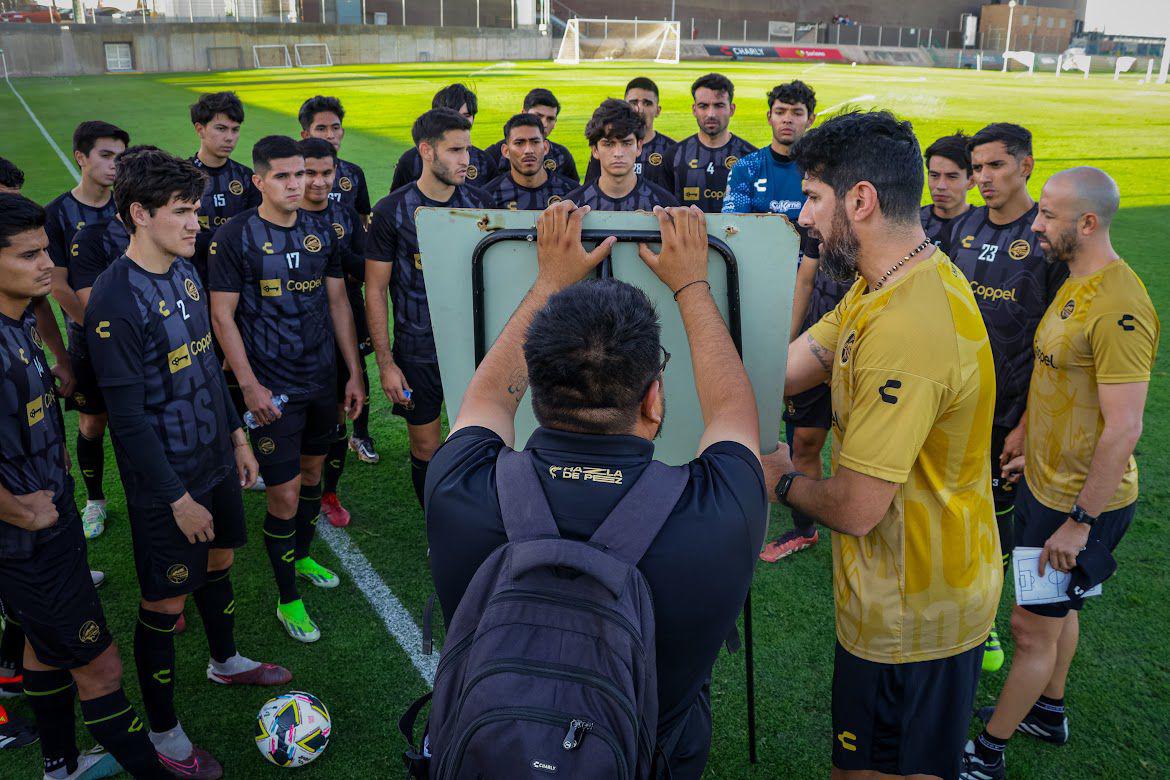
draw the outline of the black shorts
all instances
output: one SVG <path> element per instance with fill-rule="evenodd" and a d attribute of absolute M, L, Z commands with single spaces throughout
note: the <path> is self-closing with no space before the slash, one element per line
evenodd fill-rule
<path fill-rule="evenodd" d="M 208 492 L 193 498 L 211 513 L 215 537 L 212 542 L 189 542 L 176 523 L 171 507 L 167 504 L 136 505 L 128 502 L 128 513 L 131 525 L 134 557 L 142 597 L 148 601 L 157 601 L 191 593 L 205 583 L 209 549 L 235 549 L 245 545 L 247 534 L 241 490 L 234 474 L 229 474 Z"/>
<path fill-rule="evenodd" d="M 1020 480 L 1015 512 L 1015 546 L 1043 548 L 1048 539 L 1069 517 L 1068 510 L 1055 510 L 1039 502 L 1031 492 L 1024 480 Z M 1099 540 L 1111 551 L 1115 549 L 1131 524 L 1136 512 L 1136 502 L 1125 507 L 1102 513 L 1091 528 L 1089 538 Z M 1062 618 L 1072 609 L 1080 610 L 1080 607 L 1072 607 L 1068 601 L 1059 603 L 1023 606 L 1025 610 L 1041 616 Z"/>
<path fill-rule="evenodd" d="M 438 363 L 406 362 L 395 360 L 405 377 L 406 382 L 412 392 L 410 402 L 406 405 L 394 403 L 392 413 L 401 417 L 410 425 L 426 425 L 438 419 L 441 413 L 444 396 Z"/>
<path fill-rule="evenodd" d="M 337 350 L 335 356 L 336 368 L 337 366 L 335 389 L 337 403 L 341 403 L 345 396 L 345 387 L 349 378 L 349 372 L 341 352 Z M 363 382 L 364 394 L 364 403 L 369 404 L 370 385 L 367 366 L 363 356 L 359 363 Z"/>
<path fill-rule="evenodd" d="M 886 664 L 863 660 L 836 644 L 832 692 L 833 766 L 843 770 L 876 771 L 896 775 L 928 774 L 944 778 L 957 777 L 979 679 L 983 652 L 982 645 L 949 658 L 902 664 Z"/>
<path fill-rule="evenodd" d="M 1001 478 L 1002 468 L 1000 461 L 1006 437 L 1013 429 L 1003 426 L 993 426 L 992 430 L 990 455 L 991 459 L 993 498 L 997 515 L 1003 511 L 1011 509 L 1016 500 L 1017 490 L 1017 485 Z"/>
<path fill-rule="evenodd" d="M 71 490 L 64 504 L 58 506 L 59 523 L 70 523 L 70 527 L 38 546 L 29 559 L 6 559 L 0 562 L 0 601 L 6 618 L 21 626 L 39 662 L 55 668 L 74 669 L 90 664 L 109 647 L 112 641 L 98 596 L 92 582 L 87 559 L 87 548 Z"/>
<path fill-rule="evenodd" d="M 281 417 L 272 423 L 250 430 L 249 434 L 262 476 L 267 486 L 280 485 L 293 479 L 300 474 L 300 456 L 325 456 L 334 439 L 337 422 L 337 400 L 332 393 L 325 393 L 313 398 L 290 399 L 284 406 Z"/>
<path fill-rule="evenodd" d="M 357 343 L 360 356 L 365 357 L 373 353 L 372 340 L 368 328 L 363 294 L 361 284 L 354 283 L 347 279 L 346 284 L 347 295 L 353 315 Z M 339 364 L 344 366 L 344 361 L 339 358 Z"/>
<path fill-rule="evenodd" d="M 830 429 L 832 418 L 831 391 L 828 384 L 822 384 L 793 396 L 785 398 L 784 422 L 796 428 L 807 428 Z"/>
<path fill-rule="evenodd" d="M 92 362 L 88 357 L 81 357 L 70 353 L 71 363 L 76 382 L 74 392 L 71 396 L 65 399 L 65 408 L 70 411 L 77 411 L 82 414 L 93 415 L 105 414 L 107 410 L 101 391 L 98 385 Z"/>

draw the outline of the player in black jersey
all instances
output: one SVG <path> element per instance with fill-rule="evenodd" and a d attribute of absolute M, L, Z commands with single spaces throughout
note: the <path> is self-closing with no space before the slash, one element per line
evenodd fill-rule
<path fill-rule="evenodd" d="M 471 122 L 450 109 L 432 109 L 416 119 L 411 132 L 423 164 L 423 173 L 415 183 L 396 190 L 376 204 L 367 241 L 366 258 L 366 297 L 367 319 L 380 373 L 380 385 L 393 405 L 393 413 L 406 419 L 410 448 L 413 484 L 420 506 L 427 467 L 440 442 L 440 418 L 443 394 L 416 230 L 415 211 L 422 206 L 454 208 L 492 208 L 483 192 L 465 184 L 469 155 Z M 388 290 L 393 302 L 393 349 L 388 332 Z"/>
<path fill-rule="evenodd" d="M 267 136 L 253 147 L 254 180 L 264 199 L 259 207 L 236 216 L 217 232 L 209 253 L 215 332 L 240 385 L 249 411 L 259 425 L 250 431 L 266 484 L 267 512 L 264 522 L 265 542 L 280 594 L 276 615 L 290 636 L 303 642 L 317 641 L 321 632 L 307 614 L 295 580 L 300 575 L 318 587 L 331 588 L 340 584 L 336 575 L 309 557 L 321 504 L 323 464 L 336 429 L 336 382 L 335 348 L 341 351 L 348 374 L 342 402 L 351 419 L 359 414 L 364 396 L 352 314 L 346 293 L 341 264 L 341 244 L 331 223 L 320 215 L 300 210 L 305 184 L 305 162 L 294 140 L 284 136 Z M 273 400 L 282 394 L 288 398 L 281 410 Z"/>
<path fill-rule="evenodd" d="M 924 158 L 927 170 L 928 186 L 932 203 L 921 207 L 921 222 L 927 236 L 940 248 L 948 240 L 952 222 L 971 208 L 967 200 L 967 194 L 975 185 L 972 175 L 970 152 L 968 148 L 969 137 L 961 132 L 939 138 L 925 149 Z"/>
<path fill-rule="evenodd" d="M 729 123 L 735 112 L 733 83 L 723 74 L 711 73 L 698 78 L 691 86 L 693 101 L 692 112 L 698 124 L 699 132 L 682 140 L 675 146 L 671 162 L 671 172 L 675 197 L 684 205 L 698 205 L 705 213 L 721 213 L 729 172 L 739 159 L 755 151 L 755 147 L 730 132 Z"/>
<path fill-rule="evenodd" d="M 542 210 L 565 197 L 567 193 L 576 187 L 576 183 L 545 169 L 544 162 L 548 148 L 541 119 L 531 114 L 516 114 L 504 126 L 504 154 L 510 164 L 509 168 L 481 188 L 497 207 L 513 210 Z"/>
<path fill-rule="evenodd" d="M 321 512 L 334 527 L 343 527 L 349 524 L 351 514 L 339 503 L 337 488 L 344 466 L 347 449 L 354 449 L 362 459 L 373 452 L 372 462 L 377 462 L 378 456 L 369 435 L 369 398 L 370 386 L 364 358 L 373 352 L 366 323 L 364 299 L 362 294 L 365 258 L 365 222 L 357 212 L 343 203 L 332 198 L 337 161 L 335 147 L 320 139 L 312 138 L 297 143 L 305 159 L 305 192 L 301 209 L 324 217 L 331 225 L 341 246 L 341 262 L 357 340 L 364 393 L 360 412 L 354 420 L 354 437 L 347 438 L 345 408 L 339 403 L 335 436 L 326 457 L 323 472 Z M 336 357 L 338 398 L 344 397 L 344 386 L 348 379 L 344 359 L 338 350 Z"/>
<path fill-rule="evenodd" d="M 536 115 L 542 121 L 544 128 L 544 136 L 549 145 L 544 165 L 549 172 L 565 177 L 576 183 L 581 182 L 574 159 L 567 148 L 549 139 L 556 125 L 561 106 L 554 94 L 549 89 L 535 88 L 527 94 L 523 102 L 522 112 Z M 506 140 L 502 139 L 496 143 L 485 148 L 485 153 L 495 172 L 506 171 L 509 163 L 503 155 L 503 146 Z"/>
<path fill-rule="evenodd" d="M 0 554 L 0 592 L 7 620 L 22 625 L 27 636 L 23 685 L 40 734 L 45 777 L 113 776 L 120 765 L 136 777 L 162 778 L 166 775 L 121 685 L 122 667 L 86 564 L 86 546 L 73 496 L 63 418 L 30 307 L 31 299 L 49 294 L 54 264 L 47 254 L 46 215 L 41 207 L 17 194 L 0 194 L 0 387 Z M 79 753 L 75 740 L 75 693 L 80 699 L 84 721 L 95 739 L 107 748 Z"/>
<path fill-rule="evenodd" d="M 997 123 L 983 128 L 968 141 L 974 180 L 987 205 L 970 209 L 951 221 L 949 237 L 942 248 L 970 282 L 986 326 L 995 363 L 996 397 L 991 453 L 994 497 L 1005 568 L 1014 545 L 1014 484 L 1001 478 L 1002 466 L 1023 453 L 1027 395 L 1034 363 L 1033 340 L 1038 323 L 1068 273 L 1065 263 L 1048 263 L 1031 227 L 1039 209 L 1027 191 L 1027 181 L 1033 170 L 1032 137 L 1028 130 L 1015 124 Z M 984 651 L 984 670 L 997 671 L 1005 658 L 994 630 Z"/>
<path fill-rule="evenodd" d="M 671 176 L 670 158 L 676 141 L 654 129 L 654 122 L 661 113 L 658 87 L 650 78 L 636 77 L 627 84 L 624 95 L 625 99 L 642 118 L 645 124 L 645 133 L 634 169 L 634 173 L 668 191 L 673 191 L 673 182 Z M 600 174 L 600 165 L 596 157 L 591 155 L 583 183 L 589 184 L 597 180 Z"/>
<path fill-rule="evenodd" d="M 115 158 L 129 145 L 129 135 L 118 127 L 102 121 L 86 121 L 77 126 L 73 139 L 73 156 L 81 172 L 81 180 L 76 187 L 58 197 L 46 206 L 47 218 L 46 231 L 50 241 L 49 252 L 55 264 L 53 294 L 65 315 L 70 345 L 83 338 L 80 326 L 85 312 L 68 280 L 71 242 L 76 232 L 89 224 L 103 224 L 114 216 L 115 206 L 111 191 L 115 176 Z M 82 512 L 83 528 L 87 539 L 95 538 L 103 532 L 107 516 L 104 488 L 104 437 L 107 421 L 104 409 L 76 403 L 71 397 L 66 403 L 66 408 L 80 412 L 76 448 L 76 455 L 87 493 L 87 503 Z"/>
<path fill-rule="evenodd" d="M 593 114 L 585 129 L 592 156 L 599 164 L 601 173 L 597 181 L 574 190 L 564 197 L 578 206 L 589 205 L 593 210 L 610 211 L 652 211 L 655 206 L 670 207 L 680 205 L 671 193 L 635 173 L 635 165 L 639 155 L 641 139 L 644 134 L 644 122 L 627 102 L 610 98 L 605 100 Z"/>
<path fill-rule="evenodd" d="M 337 97 L 317 95 L 305 101 L 298 111 L 302 139 L 317 138 L 328 141 L 339 154 L 345 131 L 343 125 L 345 111 Z M 366 176 L 362 168 L 355 163 L 338 158 L 336 162 L 333 188 L 330 198 L 352 209 L 364 218 L 368 218 L 371 212 L 371 204 Z"/>
<path fill-rule="evenodd" d="M 476 94 L 462 83 L 454 83 L 438 91 L 432 99 L 432 109 L 446 108 L 456 112 L 473 124 L 478 111 L 478 100 Z M 469 157 L 465 182 L 471 185 L 480 186 L 495 176 L 498 168 L 498 160 L 490 155 L 488 151 L 472 145 L 468 147 Z M 423 165 L 417 147 L 411 146 L 401 156 L 396 164 L 390 190 L 392 192 L 415 181 L 422 175 Z"/>

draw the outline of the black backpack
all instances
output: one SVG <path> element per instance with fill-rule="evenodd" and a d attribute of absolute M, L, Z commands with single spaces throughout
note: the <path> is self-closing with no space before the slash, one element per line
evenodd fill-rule
<path fill-rule="evenodd" d="M 655 763 L 658 707 L 653 606 L 650 590 L 637 565 L 677 503 L 688 480 L 687 467 L 669 467 L 653 460 L 588 542 L 562 539 L 528 453 L 504 449 L 497 461 L 497 491 L 508 542 L 493 552 L 475 573 L 452 619 L 436 674 L 428 731 L 430 760 L 424 763 L 418 751 L 407 751 L 407 764 L 415 774 L 428 770 L 430 778 L 648 778 Z M 429 694 L 403 716 L 403 731 L 411 741 L 413 722 Z"/>

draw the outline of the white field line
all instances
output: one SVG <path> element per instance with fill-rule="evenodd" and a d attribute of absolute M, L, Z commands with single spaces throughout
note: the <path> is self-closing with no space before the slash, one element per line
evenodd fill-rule
<path fill-rule="evenodd" d="M 516 63 L 509 61 L 502 61 L 484 67 L 470 73 L 469 75 L 473 76 L 493 70 L 497 68 L 516 68 Z"/>
<path fill-rule="evenodd" d="M 876 99 L 876 96 L 872 94 L 866 94 L 864 95 L 858 96 L 826 108 L 820 109 L 817 113 L 821 115 L 826 115 L 839 108 L 846 106 L 850 104 L 868 100 L 872 100 Z"/>
<path fill-rule="evenodd" d="M 56 143 L 12 83 L 9 77 L 5 60 L 3 64 L 4 78 L 12 92 L 24 108 L 31 119 L 58 157 L 66 169 L 76 182 L 80 182 L 80 177 L 72 163 Z"/>

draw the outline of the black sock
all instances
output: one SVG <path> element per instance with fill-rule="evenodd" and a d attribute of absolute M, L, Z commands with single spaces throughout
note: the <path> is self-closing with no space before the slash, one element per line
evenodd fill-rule
<path fill-rule="evenodd" d="M 0 670 L 4 670 L 0 676 L 8 676 L 11 669 L 10 676 L 17 676 L 21 674 L 25 641 L 25 635 L 21 626 L 11 619 L 7 617 L 0 643 Z"/>
<path fill-rule="evenodd" d="M 322 485 L 306 485 L 302 483 L 300 491 L 296 520 L 295 543 L 295 559 L 299 560 L 309 557 L 310 547 L 314 537 L 321 507 Z"/>
<path fill-rule="evenodd" d="M 96 741 L 104 747 L 133 778 L 159 779 L 168 777 L 159 763 L 155 749 L 149 738 L 145 726 L 127 699 L 122 688 L 112 693 L 80 703 L 85 724 Z"/>
<path fill-rule="evenodd" d="M 344 426 L 340 426 L 340 434 L 338 439 L 331 444 L 324 464 L 322 485 L 324 493 L 336 493 L 338 484 L 344 469 L 348 445 Z"/>
<path fill-rule="evenodd" d="M 76 770 L 79 752 L 76 745 L 74 701 L 75 691 L 73 678 L 68 670 L 59 670 L 45 671 L 26 670 L 24 677 L 24 686 L 26 698 L 34 714 L 42 752 L 46 774 L 64 767 L 71 773 Z"/>
<path fill-rule="evenodd" d="M 353 422 L 354 437 L 360 439 L 369 439 L 370 393 L 370 383 L 368 373 L 365 369 L 363 360 L 363 383 L 365 391 L 365 398 L 360 412 L 358 416 Z"/>
<path fill-rule="evenodd" d="M 1047 725 L 1058 727 L 1062 725 L 1065 714 L 1064 698 L 1052 698 L 1041 695 L 1032 707 L 1031 714 Z"/>
<path fill-rule="evenodd" d="M 104 474 L 104 437 L 90 439 L 78 432 L 76 447 L 76 455 L 78 466 L 83 478 L 89 500 L 104 500 L 105 496 L 103 488 Z"/>
<path fill-rule="evenodd" d="M 410 458 L 411 462 L 411 477 L 415 493 L 420 506 L 425 509 L 423 497 L 427 470 L 429 466 L 429 460 L 422 460 L 411 454 Z"/>
<path fill-rule="evenodd" d="M 237 650 L 234 639 L 234 621 L 235 603 L 230 568 L 217 571 L 209 571 L 204 585 L 195 591 L 193 597 L 203 621 L 211 658 L 221 663 L 236 655 Z"/>
<path fill-rule="evenodd" d="M 1007 740 L 1001 740 L 989 734 L 986 728 L 973 740 L 975 753 L 982 762 L 993 765 L 1001 761 L 1007 745 Z"/>
<path fill-rule="evenodd" d="M 174 708 L 174 684 L 175 660 L 174 631 L 179 615 L 150 611 L 140 605 L 134 638 L 134 655 L 145 708 L 152 732 L 164 732 L 172 729 L 179 724 Z"/>
<path fill-rule="evenodd" d="M 286 604 L 299 599 L 294 564 L 294 550 L 296 531 L 294 519 L 280 519 L 270 513 L 266 513 L 263 526 L 266 547 L 280 596 L 280 603 Z"/>
<path fill-rule="evenodd" d="M 794 510 L 792 513 L 794 530 L 803 537 L 808 538 L 813 536 L 816 532 L 816 522 L 814 518 Z"/>

